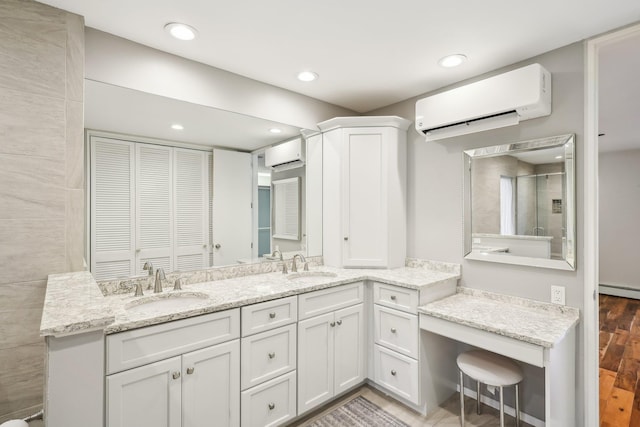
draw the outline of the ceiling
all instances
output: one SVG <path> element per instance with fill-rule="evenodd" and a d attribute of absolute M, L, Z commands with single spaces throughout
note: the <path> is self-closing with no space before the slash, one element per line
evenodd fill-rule
<path fill-rule="evenodd" d="M 531 57 L 635 21 L 640 20 L 640 2 L 636 0 L 616 0 L 615 4 L 601 0 L 543 0 L 524 2 L 500 0 L 468 1 L 399 0 L 392 2 L 364 0 L 326 0 L 313 2 L 306 0 L 241 1 L 189 0 L 41 0 L 46 3 L 84 16 L 86 25 L 133 41 L 360 112 L 367 112 Z M 196 27 L 200 35 L 193 42 L 173 40 L 163 29 L 165 24 L 174 20 Z M 455 53 L 467 54 L 469 60 L 457 69 L 444 69 L 437 65 L 438 58 Z M 295 79 L 296 72 L 307 69 L 315 71 L 321 77 L 313 83 L 302 83 Z"/>

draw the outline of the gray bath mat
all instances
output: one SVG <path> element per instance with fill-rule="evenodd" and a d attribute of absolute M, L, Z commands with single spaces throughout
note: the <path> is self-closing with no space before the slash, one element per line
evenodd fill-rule
<path fill-rule="evenodd" d="M 368 400 L 362 396 L 358 396 L 340 407 L 323 416 L 319 419 L 307 425 L 307 427 L 411 427 Z"/>

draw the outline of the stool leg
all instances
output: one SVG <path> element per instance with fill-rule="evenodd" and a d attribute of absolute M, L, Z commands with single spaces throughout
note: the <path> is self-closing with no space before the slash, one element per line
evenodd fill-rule
<path fill-rule="evenodd" d="M 480 381 L 476 381 L 477 385 L 477 414 L 480 415 L 481 413 L 481 409 L 480 404 L 481 406 L 480 395 L 481 397 L 480 390 Z"/>
<path fill-rule="evenodd" d="M 520 417 L 519 398 L 519 386 L 517 383 L 515 386 L 515 401 L 516 421 L 516 426 L 519 427 L 520 425 Z"/>
<path fill-rule="evenodd" d="M 499 387 L 500 399 L 500 427 L 504 427 L 504 404 L 503 387 L 501 386 Z"/>
<path fill-rule="evenodd" d="M 459 374 L 460 378 L 460 412 L 461 410 L 460 415 L 461 427 L 464 427 L 465 423 L 464 406 L 464 381 L 463 372 L 460 370 Z"/>

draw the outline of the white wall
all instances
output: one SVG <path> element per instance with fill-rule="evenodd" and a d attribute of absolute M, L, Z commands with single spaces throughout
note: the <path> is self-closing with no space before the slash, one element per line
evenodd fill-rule
<path fill-rule="evenodd" d="M 583 228 L 584 187 L 582 178 L 584 159 L 582 150 L 584 122 L 584 48 L 582 43 L 576 43 L 461 83 L 464 84 L 537 62 L 552 73 L 552 112 L 550 116 L 524 121 L 520 125 L 427 143 L 417 131 L 410 129 L 408 140 L 408 229 L 407 256 L 462 264 L 462 286 L 544 301 L 550 301 L 550 285 L 566 286 L 566 304 L 583 309 L 583 252 L 580 245 L 584 241 Z M 576 162 L 577 190 L 577 270 L 573 272 L 500 264 L 463 259 L 463 192 L 462 151 L 469 149 L 574 132 L 577 136 Z M 584 363 L 582 328 L 579 324 L 575 364 L 577 383 L 576 425 L 583 425 L 584 401 L 583 367 Z M 544 418 L 544 390 L 540 383 L 528 380 L 523 389 L 524 410 L 539 418 Z M 426 94 L 368 113 L 372 115 L 396 114 L 411 120 L 415 115 L 415 101 L 434 92 Z M 534 371 L 529 375 L 540 375 Z"/>
<path fill-rule="evenodd" d="M 599 210 L 600 284 L 627 287 L 640 290 L 640 265 L 638 257 L 640 250 L 640 148 L 635 150 L 600 153 L 599 158 Z"/>
<path fill-rule="evenodd" d="M 189 102 L 309 129 L 317 129 L 317 123 L 338 116 L 358 115 L 352 111 L 277 87 L 135 43 L 119 37 L 90 28 L 86 28 L 86 67 L 85 78 Z"/>

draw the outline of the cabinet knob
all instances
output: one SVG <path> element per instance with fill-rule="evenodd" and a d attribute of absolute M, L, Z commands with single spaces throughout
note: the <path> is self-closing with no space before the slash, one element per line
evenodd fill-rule
<path fill-rule="evenodd" d="M 218 243 L 216 244 L 215 245 L 215 249 L 220 249 L 221 247 L 222 246 Z"/>
<path fill-rule="evenodd" d="M 269 312 L 269 317 L 270 319 L 274 319 L 276 317 L 276 313 L 275 312 L 271 312 L 270 314 Z"/>
<path fill-rule="evenodd" d="M 345 236 L 344 239 L 344 241 L 348 241 L 349 239 L 350 238 Z"/>
<path fill-rule="evenodd" d="M 172 376 L 174 380 L 179 379 L 181 375 L 179 371 L 176 371 L 172 373 Z"/>
<path fill-rule="evenodd" d="M 335 327 L 335 322 L 331 322 L 330 325 L 331 327 Z"/>
<path fill-rule="evenodd" d="M 191 375 L 192 374 L 194 373 L 195 369 L 194 367 L 189 367 L 191 368 L 187 368 L 187 374 Z"/>
<path fill-rule="evenodd" d="M 338 326 L 342 324 L 342 320 L 339 320 L 336 322 Z"/>
<path fill-rule="evenodd" d="M 268 406 L 269 410 L 271 410 L 275 409 L 275 404 L 273 403 L 269 403 Z"/>
<path fill-rule="evenodd" d="M 397 373 L 396 370 L 391 370 L 391 374 L 392 376 L 396 376 Z"/>
<path fill-rule="evenodd" d="M 397 297 L 395 295 L 391 295 L 390 298 L 392 301 L 396 301 Z"/>
<path fill-rule="evenodd" d="M 269 360 L 270 359 L 276 358 L 275 357 L 275 352 L 272 352 L 268 353 Z"/>
<path fill-rule="evenodd" d="M 396 333 L 396 328 L 392 328 L 390 329 L 391 333 Z"/>

